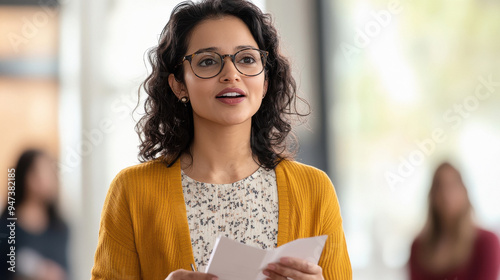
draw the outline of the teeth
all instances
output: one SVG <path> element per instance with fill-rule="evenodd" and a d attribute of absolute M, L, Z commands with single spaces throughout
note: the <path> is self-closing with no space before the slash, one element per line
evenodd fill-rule
<path fill-rule="evenodd" d="M 234 92 L 227 92 L 229 93 L 225 93 L 219 97 L 234 97 L 241 96 L 241 94 Z"/>

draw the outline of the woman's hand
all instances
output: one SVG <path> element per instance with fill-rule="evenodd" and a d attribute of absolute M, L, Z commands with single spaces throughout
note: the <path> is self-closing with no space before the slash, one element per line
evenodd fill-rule
<path fill-rule="evenodd" d="M 314 280 L 312 279 L 324 280 L 322 273 L 322 268 L 317 265 L 302 259 L 296 258 L 287 257 L 285 258 L 281 258 L 279 263 L 270 263 L 267 267 L 263 272 L 269 279 L 278 280 L 288 279 L 299 280 Z"/>
<path fill-rule="evenodd" d="M 195 272 L 182 269 L 181 269 L 174 271 L 168 275 L 168 277 L 164 280 L 215 280 L 219 279 L 214 275 L 200 272 Z"/>

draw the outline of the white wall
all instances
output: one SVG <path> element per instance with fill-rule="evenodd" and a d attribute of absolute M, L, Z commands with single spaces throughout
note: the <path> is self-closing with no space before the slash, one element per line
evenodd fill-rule
<path fill-rule="evenodd" d="M 322 161 L 319 157 L 326 152 L 318 149 L 321 125 L 320 120 L 320 91 L 319 68 L 318 37 L 319 35 L 316 26 L 316 14 L 315 1 L 288 0 L 272 0 L 266 2 L 266 11 L 270 13 L 275 21 L 275 25 L 280 35 L 282 49 L 284 53 L 290 60 L 292 64 L 293 74 L 298 86 L 298 95 L 306 99 L 311 107 L 311 113 L 307 119 L 307 123 L 294 128 L 299 139 L 300 145 L 300 149 L 297 160 L 323 168 Z M 332 170 L 324 170 L 328 172 Z"/>

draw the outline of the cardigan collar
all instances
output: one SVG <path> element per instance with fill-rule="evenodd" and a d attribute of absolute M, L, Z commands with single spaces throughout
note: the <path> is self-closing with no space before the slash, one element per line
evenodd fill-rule
<path fill-rule="evenodd" d="M 176 226 L 180 235 L 178 235 L 181 252 L 186 252 L 181 257 L 183 260 L 183 267 L 186 269 L 190 269 L 190 264 L 195 264 L 191 241 L 190 233 L 182 188 L 181 170 L 180 161 L 178 158 L 167 170 L 167 177 L 172 186 L 174 186 L 172 202 L 178 205 L 179 209 L 183 208 L 183 211 L 179 211 L 180 219 L 175 219 L 178 221 Z M 289 228 L 290 205 L 289 200 L 289 178 L 286 172 L 286 166 L 291 163 L 287 160 L 283 160 L 276 166 L 275 170 L 277 183 L 279 215 L 278 216 L 278 228 L 277 245 L 278 247 L 289 242 L 290 241 Z"/>

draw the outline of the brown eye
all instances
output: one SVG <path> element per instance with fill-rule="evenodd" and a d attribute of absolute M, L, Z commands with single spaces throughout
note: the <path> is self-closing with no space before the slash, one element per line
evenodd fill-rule
<path fill-rule="evenodd" d="M 214 59 L 208 58 L 206 59 L 201 60 L 198 64 L 200 67 L 207 67 L 212 66 L 217 64 L 217 63 Z"/>
<path fill-rule="evenodd" d="M 245 56 L 247 57 L 243 57 L 239 62 L 238 60 L 238 63 L 249 64 L 255 63 L 256 61 L 253 57 L 249 56 Z"/>

